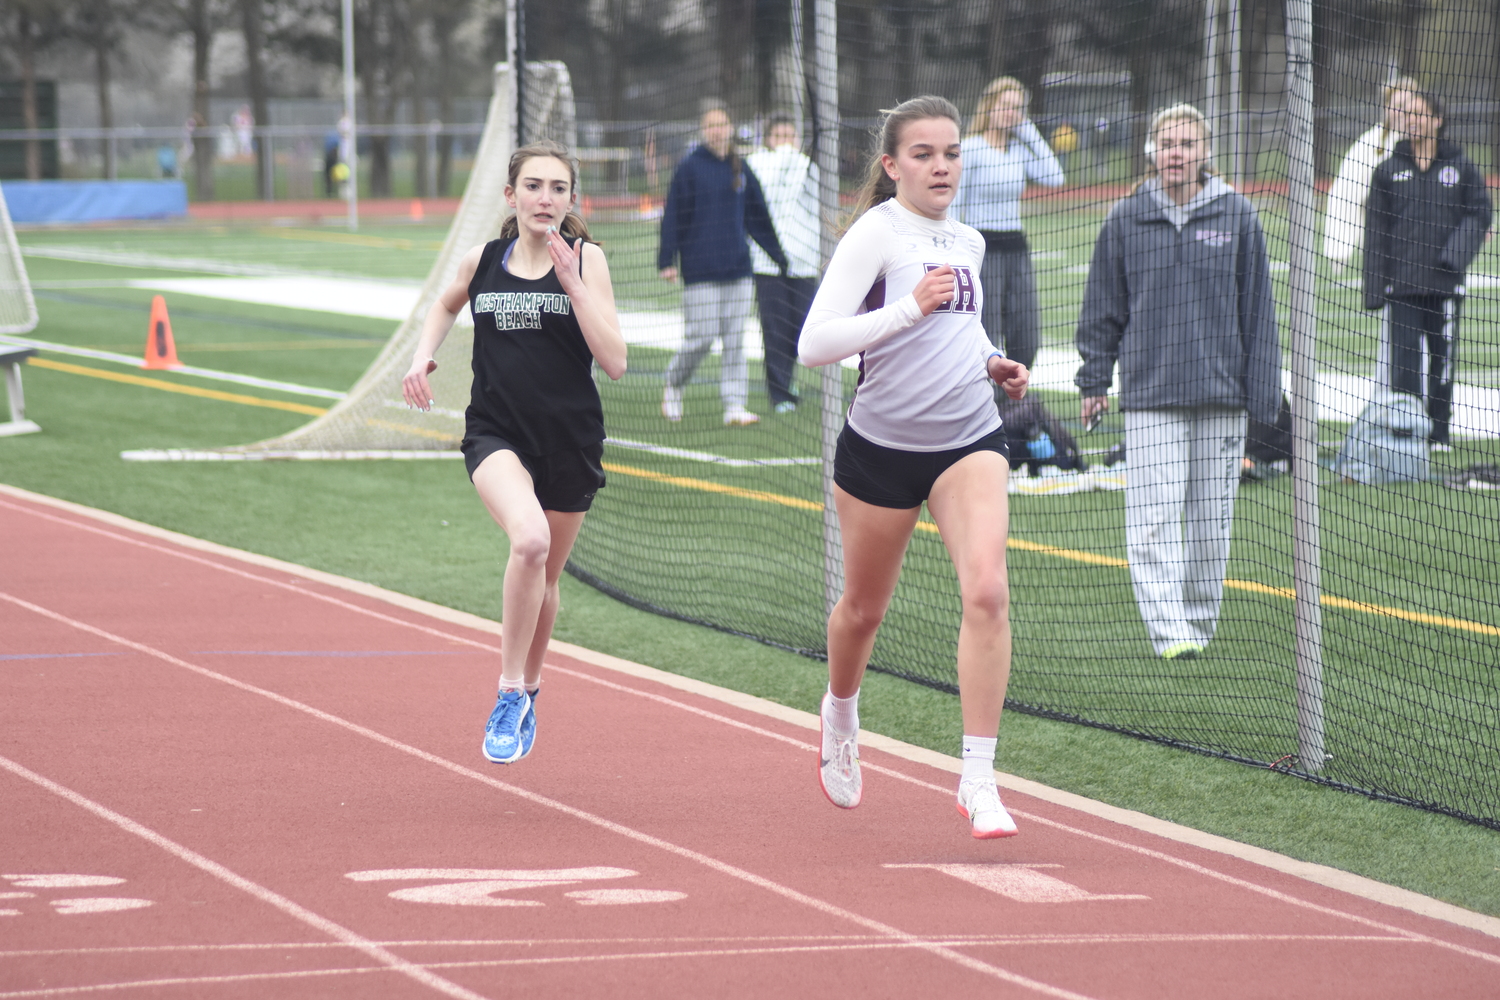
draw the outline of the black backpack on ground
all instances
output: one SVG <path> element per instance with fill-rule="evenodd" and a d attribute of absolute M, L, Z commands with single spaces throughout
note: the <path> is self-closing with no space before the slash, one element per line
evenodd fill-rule
<path fill-rule="evenodd" d="M 1013 471 L 1025 464 L 1030 476 L 1038 476 L 1041 466 L 1052 465 L 1062 470 L 1082 470 L 1088 468 L 1079 453 L 1076 440 L 1036 396 L 1029 395 L 1018 402 L 1001 393 L 997 401 L 997 406 L 1004 425 Z"/>

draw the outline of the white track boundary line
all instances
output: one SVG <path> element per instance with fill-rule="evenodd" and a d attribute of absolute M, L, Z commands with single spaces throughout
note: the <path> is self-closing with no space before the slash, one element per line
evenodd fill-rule
<path fill-rule="evenodd" d="M 1298 859 L 1047 786 L 1042 783 L 996 771 L 1001 787 L 1163 838 L 1235 858 L 1326 887 L 1479 932 L 1500 940 L 1500 919 L 1346 871 Z M 0 483 L 0 494 L 63 511 L 147 537 L 315 582 L 462 627 L 499 636 L 500 623 L 357 580 L 179 533 L 94 508 Z M 815 714 L 553 639 L 551 648 L 562 654 L 599 667 L 686 692 L 816 732 L 820 724 Z M 961 772 L 962 760 L 862 729 L 860 745 L 956 774 Z M 205 561 L 226 572 L 237 573 L 232 567 Z M 139 539 L 110 535 L 140 545 Z M 445 633 L 428 630 L 435 635 L 456 638 Z M 23 508 L 14 508 L 38 516 L 45 516 Z M 187 559 L 186 553 L 164 549 Z"/>
<path fill-rule="evenodd" d="M 160 848 L 179 859 L 277 909 L 296 920 L 361 952 L 383 965 L 443 994 L 463 1000 L 486 1000 L 481 996 L 431 973 L 350 930 L 243 876 L 115 811 L 39 774 L 8 758 L 0 755 L 0 767 L 85 810 L 113 825 Z"/>
<path fill-rule="evenodd" d="M 944 946 L 931 944 L 924 938 L 809 895 L 749 871 L 521 787 L 497 779 L 296 700 L 191 663 L 170 654 L 0 591 L 0 599 L 52 620 L 303 713 L 439 767 L 636 842 L 688 860 L 835 918 L 841 919 L 979 973 L 1062 1000 L 1093 1000 L 1085 995 L 1047 984 L 974 958 Z M 164 847 L 201 860 L 200 868 L 210 865 L 236 880 L 240 877 L 116 814 L 0 756 L 0 765 L 108 818 Z M 468 998 L 479 996 L 438 979 L 458 992 L 444 991 Z M 405 972 L 406 961 L 392 955 L 395 967 Z M 243 879 L 245 891 L 261 888 Z M 303 911 L 310 920 L 324 920 L 309 911 Z M 328 921 L 328 927 L 354 936 Z M 301 908 L 280 896 L 287 906 Z"/>

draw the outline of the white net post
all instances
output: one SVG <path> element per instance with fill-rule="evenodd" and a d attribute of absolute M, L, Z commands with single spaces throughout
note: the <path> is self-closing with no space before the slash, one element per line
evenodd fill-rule
<path fill-rule="evenodd" d="M 837 242 L 834 225 L 839 213 L 839 130 L 837 58 L 837 17 L 835 0 L 817 0 L 815 8 L 815 127 L 816 158 L 821 182 L 820 198 L 823 215 L 821 254 L 825 268 Z M 841 534 L 834 502 L 833 469 L 837 440 L 843 421 L 843 376 L 840 364 L 829 364 L 821 369 L 821 420 L 823 461 L 825 602 L 830 613 L 842 594 L 844 586 Z"/>
<path fill-rule="evenodd" d="M 10 216 L 2 193 L 0 193 L 0 253 L 0 334 L 18 334 L 30 332 L 38 323 L 38 313 Z"/>

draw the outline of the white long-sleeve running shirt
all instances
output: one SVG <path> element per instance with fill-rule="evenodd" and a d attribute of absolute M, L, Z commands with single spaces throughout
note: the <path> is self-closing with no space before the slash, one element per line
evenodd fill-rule
<path fill-rule="evenodd" d="M 805 366 L 819 366 L 861 355 L 861 379 L 846 420 L 861 437 L 886 447 L 917 452 L 941 451 L 965 446 L 997 430 L 1001 425 L 985 364 L 994 351 L 981 325 L 983 294 L 979 278 L 986 244 L 975 229 L 952 220 L 933 220 L 907 210 L 891 199 L 876 206 L 859 218 L 840 241 L 813 302 L 799 340 L 799 358 Z M 947 263 L 956 273 L 955 298 L 924 318 L 912 292 L 924 274 Z"/>

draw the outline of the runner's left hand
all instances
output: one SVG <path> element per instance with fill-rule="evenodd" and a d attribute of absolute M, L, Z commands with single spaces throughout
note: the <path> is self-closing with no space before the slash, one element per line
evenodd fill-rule
<path fill-rule="evenodd" d="M 987 371 L 991 379 L 1000 385 L 1010 399 L 1019 400 L 1025 396 L 1029 380 L 1029 371 L 1025 366 L 1016 361 L 998 356 L 991 356 L 987 365 Z"/>
<path fill-rule="evenodd" d="M 555 228 L 549 228 L 546 235 L 548 248 L 556 275 L 565 292 L 572 296 L 582 290 L 583 284 L 579 268 L 579 258 L 582 248 L 582 243 L 576 251 Z"/>

